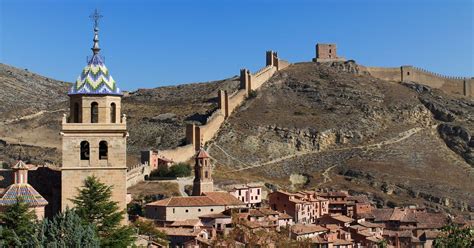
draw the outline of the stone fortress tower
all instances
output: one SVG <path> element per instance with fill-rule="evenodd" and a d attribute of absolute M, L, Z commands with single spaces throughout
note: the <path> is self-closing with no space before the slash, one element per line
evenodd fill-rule
<path fill-rule="evenodd" d="M 126 127 L 126 117 L 121 115 L 121 99 L 122 95 L 99 53 L 99 42 L 97 21 L 101 17 L 97 11 L 91 17 L 95 20 L 93 44 L 92 50 L 93 54 L 88 63 L 68 93 L 70 100 L 70 112 L 69 117 L 64 116 L 61 129 L 62 141 L 61 189 L 61 209 L 64 210 L 67 206 L 72 207 L 70 199 L 75 197 L 78 192 L 78 188 L 83 186 L 84 179 L 89 176 L 95 176 L 103 183 L 113 186 L 112 195 L 112 200 L 118 202 L 121 211 L 126 208 L 126 140 L 128 135 Z"/>
<path fill-rule="evenodd" d="M 208 192 L 214 192 L 213 186 L 212 171 L 212 166 L 210 162 L 210 157 L 206 151 L 202 147 L 198 152 L 195 158 L 195 167 L 194 169 L 195 173 L 195 177 L 193 183 L 193 189 L 192 196 L 199 196 L 203 194 L 201 193 Z"/>

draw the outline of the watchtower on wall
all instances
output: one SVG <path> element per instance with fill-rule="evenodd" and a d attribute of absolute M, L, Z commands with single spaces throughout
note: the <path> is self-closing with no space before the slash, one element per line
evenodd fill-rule
<path fill-rule="evenodd" d="M 214 192 L 213 186 L 212 171 L 212 166 L 210 162 L 210 158 L 207 152 L 202 148 L 198 152 L 195 158 L 195 176 L 193 184 L 193 189 L 192 196 L 199 196 L 203 194 L 201 193 L 208 192 Z"/>
<path fill-rule="evenodd" d="M 118 202 L 120 210 L 125 210 L 126 206 L 126 140 L 128 135 L 126 127 L 126 117 L 121 115 L 121 100 L 122 94 L 104 63 L 100 54 L 97 21 L 94 30 L 94 44 L 92 48 L 93 54 L 87 65 L 69 91 L 70 107 L 69 117 L 64 116 L 61 129 L 62 143 L 61 188 L 61 210 L 73 206 L 70 199 L 75 197 L 78 193 L 77 189 L 83 186 L 85 179 L 89 176 L 96 176 L 101 182 L 113 187 L 112 194 L 112 200 Z"/>
<path fill-rule="evenodd" d="M 319 44 L 316 44 L 316 57 L 312 60 L 315 62 L 328 62 L 341 61 L 345 61 L 345 58 L 337 56 L 337 48 L 336 44 L 332 43 L 326 44 L 317 43 Z"/>

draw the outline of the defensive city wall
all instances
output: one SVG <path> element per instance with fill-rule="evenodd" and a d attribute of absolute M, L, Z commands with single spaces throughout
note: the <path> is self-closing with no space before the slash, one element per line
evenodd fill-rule
<path fill-rule="evenodd" d="M 474 78 L 458 77 L 451 77 L 428 71 L 424 69 L 411 66 L 391 67 L 360 67 L 373 76 L 384 80 L 398 82 L 415 82 L 439 89 L 448 93 L 458 94 L 470 97 L 474 97 Z"/>
<path fill-rule="evenodd" d="M 279 59 L 277 53 L 272 51 L 266 51 L 266 66 L 255 73 L 251 73 L 248 69 L 241 69 L 240 74 L 240 89 L 234 92 L 229 92 L 220 90 L 218 94 L 218 108 L 209 117 L 204 125 L 187 124 L 186 129 L 186 145 L 163 151 L 159 151 L 159 156 L 162 156 L 175 162 L 184 162 L 190 159 L 200 147 L 213 138 L 221 126 L 224 122 L 238 106 L 240 106 L 252 92 L 258 89 L 278 71 L 287 67 L 291 64 L 284 60 Z"/>

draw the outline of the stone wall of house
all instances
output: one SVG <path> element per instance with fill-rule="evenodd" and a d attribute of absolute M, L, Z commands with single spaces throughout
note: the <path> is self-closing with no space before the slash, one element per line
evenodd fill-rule
<path fill-rule="evenodd" d="M 147 205 L 145 208 L 145 217 L 151 219 L 169 221 L 180 221 L 188 219 L 198 219 L 199 216 L 217 213 L 219 213 L 227 209 L 226 207 L 217 205 L 211 206 L 179 206 L 173 207 L 159 206 Z"/>

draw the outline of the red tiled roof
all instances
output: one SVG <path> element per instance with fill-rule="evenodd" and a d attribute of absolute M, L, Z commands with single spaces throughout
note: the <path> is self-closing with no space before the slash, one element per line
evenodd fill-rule
<path fill-rule="evenodd" d="M 208 197 L 213 201 L 220 205 L 246 205 L 241 201 L 236 198 L 236 197 L 231 194 L 227 192 L 204 192 L 203 195 Z"/>
<path fill-rule="evenodd" d="M 355 220 L 347 216 L 339 214 L 331 214 L 329 217 L 342 222 L 347 223 L 351 223 Z"/>
<path fill-rule="evenodd" d="M 328 231 L 328 229 L 319 225 L 311 224 L 296 224 L 292 226 L 291 227 L 291 232 L 296 234 L 297 235 L 301 235 L 318 232 L 324 232 Z"/>
<path fill-rule="evenodd" d="M 197 158 L 208 158 L 210 157 L 208 153 L 202 148 L 201 148 L 198 153 L 196 157 Z"/>
<path fill-rule="evenodd" d="M 375 228 L 380 228 L 384 226 L 382 224 L 374 223 L 366 221 L 361 221 L 363 222 L 359 222 L 358 224 L 364 227 Z"/>
<path fill-rule="evenodd" d="M 146 205 L 153 206 L 166 206 L 170 207 L 203 206 L 219 206 L 240 205 L 244 205 L 244 203 L 240 201 L 232 195 L 226 192 L 206 192 L 201 196 L 177 197 L 172 197 L 157 201 L 148 204 Z"/>
<path fill-rule="evenodd" d="M 278 218 L 281 219 L 291 219 L 294 218 L 286 213 L 279 213 L 279 214 Z"/>

